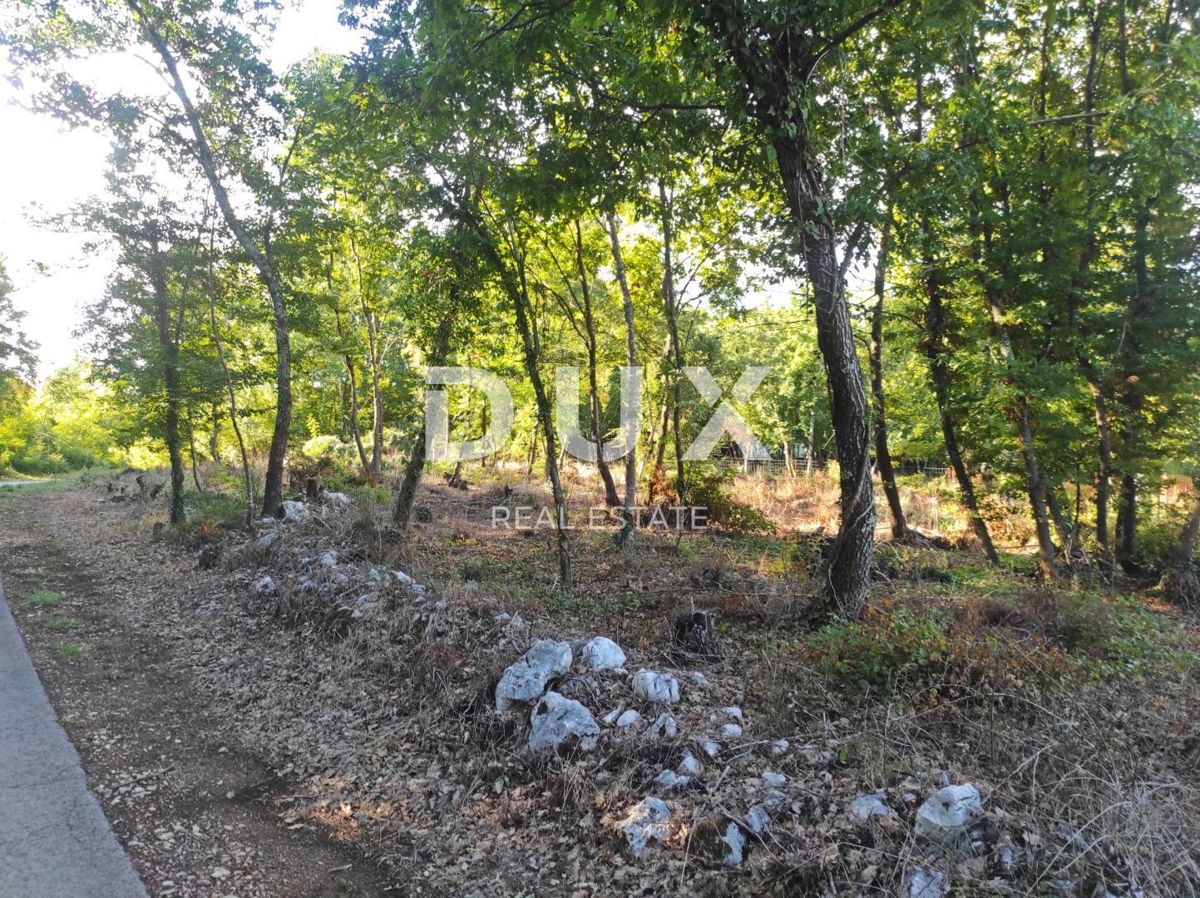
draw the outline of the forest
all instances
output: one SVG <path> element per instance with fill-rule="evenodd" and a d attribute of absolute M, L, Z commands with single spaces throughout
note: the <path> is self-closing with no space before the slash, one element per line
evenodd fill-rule
<path fill-rule="evenodd" d="M 359 49 L 274 68 L 267 53 L 282 5 L 258 0 L 16 0 L 0 12 L 0 39 L 27 107 L 111 142 L 105 190 L 40 226 L 91 232 L 116 258 L 102 298 L 86 307 L 77 362 L 44 377 L 0 266 L 0 475 L 50 483 L 10 501 L 78 502 L 79 528 L 129 533 L 123 553 L 156 552 L 221 596 L 231 647 L 275 627 L 270 657 L 296 679 L 333 664 L 338 675 L 304 681 L 339 715 L 363 710 L 347 681 L 403 682 L 396 745 L 456 740 L 466 764 L 446 838 L 465 858 L 458 886 L 424 843 L 401 861 L 407 830 L 436 830 L 419 812 L 328 772 L 374 750 L 359 744 L 334 758 L 293 696 L 260 700 L 272 724 L 237 721 L 256 753 L 311 777 L 310 825 L 361 831 L 390 877 L 408 869 L 404 894 L 457 894 L 495 874 L 495 894 L 1067 895 L 1091 898 L 1200 895 L 1196 641 L 1200 628 L 1200 6 L 1193 0 L 710 0 L 342 0 L 339 19 Z M 774 790 L 747 811 L 734 785 L 756 752 L 807 771 L 756 775 Z M 640 659 L 628 686 L 595 660 L 603 631 Z M 622 740 L 626 706 L 654 721 L 656 753 Z M 182 591 L 180 612 L 135 605 L 167 627 L 203 631 Z M 513 760 L 526 737 L 502 712 L 535 703 L 529 760 Z M 545 713 L 571 731 L 546 762 L 537 717 Z M 936 785 L 958 802 L 931 822 L 920 799 Z M 709 700 L 679 699 L 679 686 L 720 696 L 730 720 L 713 722 Z M 599 874 L 616 843 L 591 835 L 614 830 L 622 872 L 610 885 Z M 512 685 L 516 657 L 541 676 L 532 694 Z M 966 806 L 985 822 L 956 834 L 945 818 Z M 581 818 L 580 846 L 550 847 L 556 833 Z M 523 827 L 545 862 L 521 873 Z M 758 710 L 758 740 L 730 750 Z M 232 703 L 215 667 L 196 675 Z M 599 681 L 568 689 L 581 662 Z M 133 60 L 136 77 L 116 77 L 114 59 Z M 286 751 L 270 729 L 289 719 Z M 473 858 L 471 843 L 510 860 Z"/>

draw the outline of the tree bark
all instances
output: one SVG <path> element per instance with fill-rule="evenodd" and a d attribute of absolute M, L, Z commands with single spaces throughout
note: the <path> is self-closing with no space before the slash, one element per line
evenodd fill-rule
<path fill-rule="evenodd" d="M 874 282 L 875 294 L 875 304 L 872 315 L 870 353 L 870 374 L 874 411 L 874 437 L 877 467 L 888 504 L 892 522 L 892 537 L 900 541 L 907 536 L 907 525 L 889 450 L 886 417 L 886 400 L 883 379 L 882 346 L 882 329 L 885 299 L 886 275 L 890 245 L 890 221 L 885 220 L 880 233 L 880 242 Z"/>
<path fill-rule="evenodd" d="M 597 468 L 604 486 L 606 505 L 612 509 L 621 504 L 610 467 L 604 456 L 602 417 L 598 380 L 598 348 L 590 286 L 583 256 L 583 243 L 581 225 L 576 219 L 575 226 L 577 272 L 580 280 L 584 331 L 588 361 L 591 433 L 597 452 Z"/>
<path fill-rule="evenodd" d="M 165 412 L 165 440 L 169 455 L 171 488 L 169 511 L 169 520 L 172 525 L 179 525 L 185 522 L 184 495 L 185 472 L 182 451 L 182 440 L 180 422 L 179 344 L 172 330 L 171 303 L 165 261 L 156 239 L 151 239 L 149 247 L 149 272 L 154 298 L 154 315 L 159 346 L 159 354 L 164 386 Z"/>
<path fill-rule="evenodd" d="M 1182 531 L 1174 552 L 1177 563 L 1183 564 L 1190 563 L 1194 556 L 1198 540 L 1200 536 L 1200 477 L 1193 477 L 1193 488 L 1195 492 L 1193 509 Z"/>
<path fill-rule="evenodd" d="M 933 260 L 925 258 L 925 272 L 926 304 L 924 318 L 925 331 L 923 347 L 929 366 L 930 377 L 947 454 L 958 485 L 962 502 L 973 530 L 990 562 L 995 564 L 1000 562 L 986 522 L 980 512 L 973 482 L 964 462 L 959 445 L 957 431 L 950 404 L 950 369 L 946 356 L 945 333 L 946 327 L 940 276 Z"/>
<path fill-rule="evenodd" d="M 266 287 L 271 300 L 277 356 L 276 369 L 276 416 L 264 485 L 263 510 L 264 515 L 277 515 L 282 507 L 285 463 L 292 409 L 290 326 L 282 282 L 269 257 L 254 241 L 233 208 L 224 184 L 221 179 L 203 124 L 181 77 L 175 56 L 137 0 L 126 0 L 129 6 L 137 17 L 147 38 L 154 48 L 166 68 L 172 88 L 180 102 L 194 139 L 196 155 L 227 226 L 242 249 L 248 256 Z"/>
<path fill-rule="evenodd" d="M 615 275 L 621 292 L 625 325 L 627 366 L 636 369 L 638 365 L 633 303 L 619 238 L 619 229 L 615 214 L 610 210 L 606 215 L 607 226 L 611 240 Z M 635 526 L 635 517 L 637 468 L 636 436 L 625 457 L 625 490 L 622 526 L 616 542 L 620 548 L 626 548 L 632 543 Z"/>
<path fill-rule="evenodd" d="M 246 504 L 245 525 L 248 530 L 253 530 L 255 503 L 254 489 L 248 452 L 238 419 L 238 409 L 234 385 L 223 349 L 216 313 L 216 281 L 211 268 L 211 245 L 210 247 L 209 294 L 209 306 L 211 330 L 216 351 L 223 375 L 229 402 L 230 419 L 238 445 L 242 464 L 243 481 Z"/>
<path fill-rule="evenodd" d="M 426 430 L 422 424 L 407 460 L 397 494 L 393 515 L 394 522 L 406 535 L 411 524 L 412 512 L 426 461 Z M 430 360 L 433 366 L 443 366 L 449 356 L 450 350 L 454 312 L 458 304 L 454 301 L 450 310 L 440 321 L 431 349 Z M 456 284 L 451 291 L 458 290 Z"/>
<path fill-rule="evenodd" d="M 663 261 L 664 269 L 662 295 L 672 353 L 672 375 L 671 427 L 674 445 L 677 503 L 682 506 L 686 504 L 686 484 L 681 431 L 682 380 L 684 376 L 685 357 L 678 326 L 678 300 L 676 293 L 673 266 L 673 214 L 664 183 L 660 182 L 658 186 L 659 204 L 663 244 Z"/>
<path fill-rule="evenodd" d="M 349 424 L 352 437 L 356 447 L 364 475 L 369 481 L 371 477 L 371 466 L 368 460 L 363 442 L 358 418 L 359 414 L 359 406 L 356 374 L 351 353 L 347 352 L 342 355 L 347 372 L 349 389 Z M 336 323 L 339 338 L 344 344 L 345 334 L 339 310 L 335 309 Z"/>
<path fill-rule="evenodd" d="M 368 340 L 368 357 L 370 368 L 372 392 L 372 450 L 368 477 L 373 485 L 378 484 L 381 476 L 384 411 L 381 384 L 381 362 L 377 315 L 367 300 L 362 261 L 355 238 L 351 234 L 350 244 L 356 270 L 358 296 Z"/>

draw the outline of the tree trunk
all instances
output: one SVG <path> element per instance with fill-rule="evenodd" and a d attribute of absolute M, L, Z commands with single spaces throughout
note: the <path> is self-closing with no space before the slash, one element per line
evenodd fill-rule
<path fill-rule="evenodd" d="M 165 405 L 165 441 L 169 456 L 171 485 L 169 518 L 171 525 L 179 525 L 185 522 L 184 499 L 185 474 L 182 453 L 182 441 L 180 421 L 179 344 L 172 331 L 171 314 L 171 303 L 164 258 L 155 238 L 149 244 L 149 273 L 154 296 L 154 315 L 159 347 L 159 359 L 162 370 Z"/>
<path fill-rule="evenodd" d="M 664 184 L 660 181 L 658 188 L 663 244 L 663 259 L 664 271 L 662 293 L 672 351 L 673 372 L 671 377 L 672 389 L 671 422 L 676 468 L 676 483 L 677 503 L 682 506 L 686 504 L 686 486 L 681 429 L 682 382 L 685 359 L 678 326 L 678 299 L 676 295 L 673 265 L 673 234 L 672 209 Z"/>
<path fill-rule="evenodd" d="M 351 432 L 365 477 L 370 480 L 372 470 L 365 451 L 358 419 L 359 413 L 359 407 L 356 374 L 351 354 L 347 351 L 343 356 L 345 366 L 347 370 L 349 385 L 349 423 Z M 335 309 L 336 322 L 340 342 L 345 340 L 345 334 L 339 310 Z"/>
<path fill-rule="evenodd" d="M 869 412 L 838 260 L 834 230 L 820 186 L 821 179 L 801 129 L 794 140 L 778 135 L 774 141 L 777 160 L 792 217 L 798 226 L 804 259 L 814 293 L 818 345 L 823 356 L 831 402 L 831 412 L 840 469 L 841 525 L 831 553 L 827 589 L 834 609 L 851 620 L 860 616 L 869 590 L 873 558 L 875 515 L 870 453 Z"/>
<path fill-rule="evenodd" d="M 384 418 L 380 368 L 381 364 L 377 316 L 367 300 L 362 263 L 355 238 L 351 234 L 350 244 L 355 263 L 359 301 L 367 334 L 372 391 L 372 447 L 369 477 L 372 485 L 378 484 L 381 477 L 383 430 L 383 422 Z"/>
<path fill-rule="evenodd" d="M 221 180 L 203 124 L 182 79 L 174 55 L 137 0 L 126 1 L 140 21 L 145 35 L 158 54 L 166 69 L 174 92 L 181 103 L 195 142 L 194 149 L 227 226 L 242 249 L 250 259 L 268 291 L 272 306 L 277 357 L 276 366 L 276 416 L 264 485 L 263 510 L 264 515 L 276 515 L 282 506 L 285 462 L 292 410 L 290 330 L 283 287 L 273 264 L 266 253 L 256 245 L 234 210 L 225 186 Z"/>
<path fill-rule="evenodd" d="M 575 224 L 577 272 L 580 280 L 585 341 L 588 358 L 588 369 L 590 396 L 590 414 L 592 439 L 596 446 L 597 456 L 597 468 L 604 485 L 606 505 L 612 509 L 621 505 L 610 466 L 604 456 L 602 417 L 598 380 L 598 364 L 597 341 L 589 280 L 583 257 L 583 243 L 580 223 L 576 219 Z"/>
<path fill-rule="evenodd" d="M 870 367 L 871 388 L 874 406 L 874 435 L 876 462 L 892 519 L 892 537 L 900 541 L 907 536 L 907 526 L 893 467 L 888 442 L 882 356 L 882 328 L 885 298 L 886 276 L 890 238 L 890 222 L 885 220 L 880 233 L 880 243 L 874 281 L 876 299 L 871 322 Z"/>
<path fill-rule="evenodd" d="M 254 522 L 255 499 L 249 458 L 244 438 L 238 420 L 238 409 L 234 385 L 223 349 L 216 313 L 216 282 L 212 272 L 210 247 L 209 294 L 209 306 L 211 330 L 216 351 L 223 375 L 229 402 L 230 418 L 238 445 L 241 458 L 245 498 L 246 502 L 245 524 L 247 531 L 252 531 Z"/>
<path fill-rule="evenodd" d="M 522 342 L 524 364 L 534 392 L 538 421 L 543 432 L 547 473 L 551 483 L 556 513 L 556 546 L 559 568 L 559 583 L 562 589 L 570 590 L 573 583 L 573 576 L 565 492 L 560 474 L 557 443 L 553 418 L 553 409 L 539 369 L 540 347 L 532 318 L 533 309 L 528 292 L 524 259 L 518 246 L 513 248 L 515 272 L 504 262 L 493 235 L 472 210 L 462 210 L 468 222 L 480 239 L 481 248 L 490 262 L 514 308 L 516 326 Z"/>
<path fill-rule="evenodd" d="M 1176 562 L 1182 564 L 1190 563 L 1194 556 L 1200 532 L 1200 477 L 1193 477 L 1193 489 L 1195 493 L 1193 509 L 1182 531 L 1174 552 Z"/>
<path fill-rule="evenodd" d="M 625 324 L 627 364 L 630 368 L 637 368 L 638 362 L 633 304 L 619 239 L 619 230 L 615 214 L 611 210 L 607 214 L 607 225 L 611 240 L 615 274 L 621 292 Z M 636 431 L 625 458 L 625 492 L 623 512 L 623 523 L 617 539 L 619 548 L 625 548 L 631 544 L 635 527 L 634 510 L 636 499 L 637 464 L 636 459 Z"/>
<path fill-rule="evenodd" d="M 1000 561 L 986 522 L 980 512 L 973 482 L 967 470 L 960 450 L 956 427 L 950 405 L 950 368 L 946 357 L 945 332 L 945 318 L 939 273 L 932 259 L 926 258 L 924 262 L 926 295 L 925 328 L 923 347 L 929 366 L 930 377 L 947 454 L 958 485 L 962 502 L 973 530 L 990 562 L 995 564 Z"/>
<path fill-rule="evenodd" d="M 393 516 L 394 523 L 406 534 L 411 524 L 412 512 L 426 461 L 426 431 L 422 424 L 406 462 L 401 482 L 397 490 L 397 496 Z M 454 301 L 451 311 L 440 321 L 429 358 L 433 366 L 443 366 L 449 356 L 454 310 L 458 305 Z M 458 290 L 456 285 L 452 290 Z"/>

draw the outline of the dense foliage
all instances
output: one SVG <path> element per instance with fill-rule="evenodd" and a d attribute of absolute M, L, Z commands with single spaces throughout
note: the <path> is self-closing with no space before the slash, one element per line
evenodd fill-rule
<path fill-rule="evenodd" d="M 189 453 L 245 464 L 247 498 L 274 514 L 283 495 L 285 451 L 296 468 L 334 454 L 374 486 L 396 473 L 396 523 L 406 528 L 425 459 L 424 369 L 445 364 L 485 368 L 505 379 L 514 396 L 516 428 L 489 456 L 544 469 L 563 508 L 557 366 L 581 365 L 578 430 L 593 442 L 621 443 L 619 366 L 645 368 L 632 469 L 601 453 L 597 466 L 608 504 L 625 510 L 650 501 L 697 502 L 712 478 L 682 456 L 714 410 L 686 369 L 704 365 L 728 392 L 749 365 L 769 366 L 764 383 L 736 403 L 760 442 L 789 470 L 833 460 L 840 475 L 842 527 L 828 554 L 831 609 L 857 617 L 869 578 L 877 469 L 898 537 L 908 532 L 893 472 L 926 462 L 951 467 L 976 541 L 994 558 L 988 508 L 1000 496 L 1026 502 L 1047 577 L 1086 558 L 1138 570 L 1145 511 L 1164 475 L 1196 474 L 1200 465 L 1200 272 L 1197 268 L 1200 76 L 1195 2 L 952 3 L 729 3 L 346 2 L 343 17 L 365 40 L 353 58 L 315 57 L 286 72 L 271 71 L 260 51 L 273 23 L 263 3 L 19 2 L 3 16 L 3 40 L 40 108 L 113 137 L 111 190 L 78 214 L 117 243 L 121 263 L 87 327 L 96 336 L 93 369 L 64 374 L 32 397 L 29 346 L 16 337 L 0 278 L 0 465 L 32 470 L 111 457 L 114 448 L 157 439 L 172 464 L 177 497 Z M 83 79 L 79 56 L 141 52 L 163 73 L 171 92 L 119 93 Z M 492 414 L 477 392 L 451 386 L 447 398 L 456 433 L 477 437 Z M 45 408 L 94 377 L 103 402 L 80 412 L 68 435 Z M 570 536 L 562 529 L 557 544 L 561 583 L 571 584 Z"/>

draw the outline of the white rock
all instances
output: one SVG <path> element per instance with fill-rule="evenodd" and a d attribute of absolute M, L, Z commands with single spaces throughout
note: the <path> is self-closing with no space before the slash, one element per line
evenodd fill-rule
<path fill-rule="evenodd" d="M 574 658 L 569 643 L 540 640 L 535 642 L 528 652 L 506 670 L 496 688 L 495 697 L 497 711 L 506 711 L 515 702 L 532 702 L 545 692 L 549 679 L 568 673 Z"/>
<path fill-rule="evenodd" d="M 635 696 L 647 701 L 661 703 L 673 703 L 679 701 L 680 691 L 678 682 L 673 675 L 659 673 L 645 669 L 640 669 L 634 677 L 632 685 Z"/>
<path fill-rule="evenodd" d="M 786 805 L 788 801 L 788 796 L 783 792 L 776 790 L 770 790 L 764 797 L 763 803 L 766 808 L 773 810 L 780 808 Z"/>
<path fill-rule="evenodd" d="M 932 841 L 945 843 L 956 841 L 965 835 L 968 828 L 982 813 L 981 798 L 977 787 L 971 784 L 946 786 L 936 792 L 918 808 L 914 827 L 917 834 Z"/>
<path fill-rule="evenodd" d="M 723 860 L 726 866 L 732 867 L 740 865 L 744 858 L 744 850 L 746 842 L 745 836 L 738 825 L 731 821 L 727 826 L 722 840 L 727 847 L 726 855 Z"/>
<path fill-rule="evenodd" d="M 256 544 L 259 549 L 269 549 L 275 545 L 280 539 L 280 535 L 276 530 L 272 530 L 265 533 L 257 539 Z"/>
<path fill-rule="evenodd" d="M 782 788 L 787 782 L 787 777 L 781 773 L 770 771 L 764 771 L 761 777 L 764 784 L 772 788 Z"/>
<path fill-rule="evenodd" d="M 771 754 L 774 756 L 779 756 L 787 752 L 790 746 L 789 740 L 780 738 L 771 744 Z"/>
<path fill-rule="evenodd" d="M 343 510 L 350 507 L 352 500 L 348 495 L 340 492 L 327 492 L 321 495 L 322 501 L 334 509 Z"/>
<path fill-rule="evenodd" d="M 723 714 L 732 720 L 742 722 L 744 718 L 743 713 L 740 707 L 730 706 L 722 709 Z"/>
<path fill-rule="evenodd" d="M 290 523 L 294 523 L 303 520 L 307 513 L 306 507 L 303 502 L 287 501 L 285 500 L 282 504 L 283 520 Z"/>
<path fill-rule="evenodd" d="M 740 738 L 743 734 L 743 729 L 741 725 L 733 722 L 722 725 L 721 734 L 723 738 L 730 739 Z"/>
<path fill-rule="evenodd" d="M 589 670 L 595 671 L 623 669 L 626 659 L 626 655 L 618 644 L 606 637 L 597 636 L 586 643 L 581 650 L 580 655 L 582 664 Z"/>
<path fill-rule="evenodd" d="M 607 713 L 602 719 L 602 724 L 609 726 L 614 725 L 618 719 L 622 714 L 624 710 L 622 706 L 618 706 Z"/>
<path fill-rule="evenodd" d="M 720 754 L 720 747 L 719 743 L 711 739 L 702 739 L 699 744 L 703 752 L 711 759 L 715 759 Z"/>
<path fill-rule="evenodd" d="M 691 778 L 686 776 L 681 776 L 674 771 L 665 769 L 656 776 L 654 783 L 661 789 L 665 791 L 670 791 L 685 788 L 691 783 Z"/>
<path fill-rule="evenodd" d="M 580 703 L 550 691 L 536 704 L 531 714 L 531 730 L 528 747 L 534 752 L 555 751 L 577 747 L 585 752 L 596 749 L 601 729 L 588 709 Z"/>
<path fill-rule="evenodd" d="M 270 576 L 264 576 L 255 583 L 253 589 L 256 594 L 262 596 L 270 596 L 276 594 L 276 586 L 273 580 Z"/>
<path fill-rule="evenodd" d="M 663 712 L 657 717 L 652 725 L 647 731 L 648 735 L 671 739 L 676 737 L 679 731 L 678 724 L 673 715 L 668 712 Z"/>
<path fill-rule="evenodd" d="M 616 725 L 621 728 L 627 728 L 633 726 L 642 720 L 642 716 L 636 709 L 628 709 L 621 714 L 616 720 Z"/>
<path fill-rule="evenodd" d="M 688 751 L 678 765 L 676 769 L 679 774 L 690 777 L 696 777 L 700 775 L 702 771 L 702 765 L 696 757 Z"/>
<path fill-rule="evenodd" d="M 671 834 L 670 817 L 670 810 L 666 803 L 656 797 L 647 797 L 633 807 L 628 815 L 618 824 L 618 828 L 624 835 L 633 853 L 637 856 L 644 856 L 651 842 L 665 842 Z"/>
<path fill-rule="evenodd" d="M 910 875 L 908 882 L 908 898 L 944 898 L 949 894 L 950 885 L 945 876 L 941 871 L 918 867 Z"/>
<path fill-rule="evenodd" d="M 890 817 L 892 813 L 890 809 L 883 800 L 883 792 L 877 792 L 856 797 L 851 803 L 849 810 L 852 815 L 859 820 L 866 821 L 874 817 Z"/>
<path fill-rule="evenodd" d="M 690 673 L 689 677 L 694 684 L 702 687 L 707 686 L 709 682 L 706 676 L 702 673 L 698 671 Z"/>
<path fill-rule="evenodd" d="M 329 550 L 318 558 L 318 564 L 328 568 L 333 568 L 337 566 L 338 558 L 336 551 Z"/>
<path fill-rule="evenodd" d="M 770 812 L 761 804 L 750 808 L 745 817 L 745 823 L 748 831 L 757 836 L 763 836 L 770 823 Z"/>

